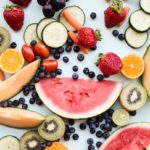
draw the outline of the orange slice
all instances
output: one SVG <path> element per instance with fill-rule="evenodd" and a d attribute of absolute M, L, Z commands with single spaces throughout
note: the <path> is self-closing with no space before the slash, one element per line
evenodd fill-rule
<path fill-rule="evenodd" d="M 47 150 L 68 150 L 68 148 L 66 146 L 59 142 L 52 142 L 54 143 L 50 146 L 48 146 L 44 149 Z"/>
<path fill-rule="evenodd" d="M 15 73 L 21 69 L 24 63 L 24 59 L 21 53 L 14 49 L 7 49 L 6 51 L 1 54 L 0 59 L 0 66 L 2 70 L 8 73 Z"/>
<path fill-rule="evenodd" d="M 123 65 L 122 72 L 123 75 L 128 78 L 133 79 L 137 78 L 143 74 L 144 70 L 144 63 L 143 59 L 139 56 L 135 54 L 130 54 L 126 56 L 122 59 L 122 60 Z"/>

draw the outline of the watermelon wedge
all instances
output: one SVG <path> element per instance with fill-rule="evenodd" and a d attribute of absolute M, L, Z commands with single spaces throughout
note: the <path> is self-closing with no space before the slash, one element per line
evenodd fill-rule
<path fill-rule="evenodd" d="M 53 79 L 47 78 L 49 79 L 44 79 L 35 85 L 37 91 L 41 99 L 46 106 L 52 111 L 57 114 L 66 118 L 72 118 L 77 119 L 82 118 L 86 118 L 98 115 L 105 111 L 114 104 L 120 93 L 122 88 L 122 83 L 120 82 L 110 81 L 106 81 L 98 82 L 91 80 L 86 80 L 80 79 L 76 81 L 75 81 L 70 78 L 57 78 Z"/>
<path fill-rule="evenodd" d="M 107 139 L 105 143 L 103 144 L 99 150 L 146 150 L 150 145 L 150 123 L 136 123 L 123 127 L 125 128 L 122 128 L 117 131 Z"/>

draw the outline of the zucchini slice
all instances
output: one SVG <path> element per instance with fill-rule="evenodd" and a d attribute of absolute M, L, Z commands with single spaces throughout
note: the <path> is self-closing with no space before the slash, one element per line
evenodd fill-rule
<path fill-rule="evenodd" d="M 65 19 L 63 16 L 63 11 L 66 10 L 77 20 L 78 20 L 78 22 L 82 25 L 84 25 L 85 21 L 85 17 L 86 19 L 84 11 L 79 7 L 77 6 L 68 6 L 70 7 L 65 7 L 67 8 L 63 9 L 59 16 L 59 21 L 64 24 L 68 31 L 76 31 L 76 29 L 71 26 Z"/>
<path fill-rule="evenodd" d="M 0 139 L 0 150 L 20 150 L 19 140 L 15 137 L 13 136 L 8 135 L 10 136 L 6 136 Z"/>
<path fill-rule="evenodd" d="M 56 22 L 52 22 L 46 26 L 43 30 L 42 35 L 42 39 L 47 46 L 54 48 L 58 48 L 64 45 L 66 42 L 68 38 L 68 35 L 67 30 L 64 25 L 60 23 L 55 21 Z"/>
<path fill-rule="evenodd" d="M 130 27 L 126 30 L 125 35 L 125 39 L 127 44 L 131 47 L 136 49 L 141 47 L 144 46 L 144 45 L 146 42 L 148 38 L 148 32 L 140 33 L 139 33 L 135 31 Z"/>
<path fill-rule="evenodd" d="M 24 37 L 23 35 L 25 43 L 29 45 L 30 45 L 30 44 L 32 40 L 36 40 L 38 43 L 39 39 L 37 35 L 37 31 L 36 33 L 37 26 L 38 24 L 37 23 L 33 23 L 33 24 L 28 25 L 26 29 L 25 28 Z"/>
<path fill-rule="evenodd" d="M 135 12 L 131 14 L 129 22 L 131 26 L 135 31 L 139 32 L 143 32 L 147 31 L 150 27 L 150 15 L 147 14 L 141 10 L 139 10 L 135 11 Z"/>
<path fill-rule="evenodd" d="M 150 0 L 140 0 L 140 6 L 142 10 L 146 13 L 150 14 Z"/>
<path fill-rule="evenodd" d="M 42 31 L 46 25 L 54 21 L 55 21 L 55 19 L 49 18 L 45 18 L 41 20 L 40 19 L 40 23 L 39 21 L 36 31 L 37 29 L 37 32 L 38 38 L 42 40 Z"/>

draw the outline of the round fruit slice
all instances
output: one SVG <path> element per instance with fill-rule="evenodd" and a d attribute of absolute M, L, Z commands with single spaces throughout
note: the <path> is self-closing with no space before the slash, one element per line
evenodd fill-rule
<path fill-rule="evenodd" d="M 41 145 L 41 143 L 45 142 L 44 141 L 40 136 L 38 133 L 39 132 L 33 131 L 29 131 L 27 132 L 21 137 L 20 142 L 20 150 L 42 150 Z"/>
<path fill-rule="evenodd" d="M 146 91 L 142 86 L 137 84 L 131 83 L 132 84 L 128 84 L 122 91 L 120 95 L 120 101 L 123 107 L 130 111 L 132 111 L 136 110 L 140 108 L 146 103 L 147 99 L 147 95 Z"/>
<path fill-rule="evenodd" d="M 123 127 L 125 128 L 121 128 L 118 130 L 108 138 L 105 142 L 100 148 L 99 150 L 144 150 L 144 148 L 150 145 L 150 123 L 136 123 Z"/>
<path fill-rule="evenodd" d="M 117 109 L 113 114 L 112 118 L 113 118 L 114 123 L 119 126 L 123 126 L 127 124 L 128 124 L 129 120 L 129 113 L 124 109 Z"/>
<path fill-rule="evenodd" d="M 48 146 L 44 149 L 47 150 L 68 150 L 68 148 L 66 146 L 59 142 L 53 142 L 51 146 Z"/>
<path fill-rule="evenodd" d="M 133 79 L 140 77 L 143 73 L 144 71 L 144 63 L 143 59 L 139 56 L 135 54 L 130 54 L 126 56 L 122 59 L 123 66 L 122 71 L 122 73 L 123 75 L 128 78 Z"/>
<path fill-rule="evenodd" d="M 14 49 L 7 49 L 6 51 L 1 54 L 0 59 L 0 66 L 2 70 L 8 73 L 15 73 L 19 71 L 22 67 L 24 64 L 24 59 L 21 53 L 17 51 Z"/>
<path fill-rule="evenodd" d="M 109 81 L 104 81 L 98 82 L 91 80 L 86 80 L 80 79 L 76 81 L 75 81 L 71 78 L 58 78 L 52 79 L 48 78 L 46 79 L 40 80 L 40 82 L 35 85 L 37 90 L 38 94 L 45 105 L 51 110 L 57 114 L 66 118 L 72 118 L 76 119 L 83 118 L 88 118 L 102 113 L 112 106 L 117 99 L 120 93 L 122 88 L 122 84 L 121 82 Z"/>
<path fill-rule="evenodd" d="M 46 119 L 38 129 L 38 131 L 41 137 L 45 139 L 45 140 L 54 141 L 59 139 L 64 135 L 65 129 L 65 124 L 63 120 L 58 116 L 53 114 L 53 115 L 48 116 Z"/>
<path fill-rule="evenodd" d="M 11 40 L 11 38 L 10 34 L 5 28 L 0 26 L 0 53 L 1 53 L 7 49 L 8 48 L 9 48 Z"/>

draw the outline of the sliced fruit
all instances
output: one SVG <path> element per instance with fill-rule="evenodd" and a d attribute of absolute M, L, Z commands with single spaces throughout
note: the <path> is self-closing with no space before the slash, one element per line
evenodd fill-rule
<path fill-rule="evenodd" d="M 146 147 L 150 145 L 150 123 L 136 123 L 123 127 L 125 128 L 121 128 L 118 130 L 108 138 L 100 148 L 99 150 L 142 150 Z"/>
<path fill-rule="evenodd" d="M 139 10 L 135 11 L 135 12 L 131 14 L 130 19 L 130 24 L 133 29 L 138 32 L 146 32 L 150 27 L 150 15 L 147 14 L 141 10 Z"/>
<path fill-rule="evenodd" d="M 135 31 L 131 28 L 130 27 L 126 30 L 125 35 L 125 39 L 127 44 L 131 47 L 137 49 L 145 45 L 146 42 L 148 38 L 148 32 L 140 33 L 139 33 Z"/>
<path fill-rule="evenodd" d="M 14 108 L 0 108 L 0 124 L 1 124 L 12 127 L 17 128 L 30 128 L 35 127 L 41 124 L 44 120 L 45 119 L 42 115 L 32 111 L 22 109 Z"/>
<path fill-rule="evenodd" d="M 43 139 L 51 141 L 54 141 L 59 139 L 64 135 L 65 131 L 65 125 L 64 121 L 58 116 L 53 114 L 51 115 L 49 115 L 43 123 L 39 126 L 38 130 L 39 134 Z"/>
<path fill-rule="evenodd" d="M 30 83 L 30 81 L 36 73 L 37 70 L 39 66 L 39 62 L 38 60 L 28 65 L 22 69 L 14 75 L 5 81 L 1 83 L 0 84 L 0 102 L 5 101 L 11 98 L 21 91 L 24 85 L 26 85 L 29 81 Z M 28 76 L 27 74 L 28 72 Z"/>
<path fill-rule="evenodd" d="M 63 144 L 59 142 L 53 142 L 51 146 L 48 146 L 44 149 L 47 150 L 68 150 L 68 148 Z"/>
<path fill-rule="evenodd" d="M 134 111 L 140 108 L 146 103 L 147 99 L 147 95 L 146 91 L 141 85 L 133 83 L 128 84 L 125 88 L 124 87 L 120 95 L 120 101 L 123 107 L 128 110 L 130 111 Z"/>
<path fill-rule="evenodd" d="M 150 150 L 150 146 L 148 146 L 143 149 L 145 150 Z"/>
<path fill-rule="evenodd" d="M 41 147 L 41 143 L 45 142 L 44 141 L 40 136 L 37 131 L 29 131 L 27 132 L 21 137 L 20 142 L 20 150 L 43 150 Z"/>
<path fill-rule="evenodd" d="M 98 115 L 105 111 L 114 104 L 120 93 L 122 88 L 122 83 L 120 82 L 110 81 L 106 81 L 98 82 L 91 80 L 84 80 L 80 79 L 76 81 L 75 81 L 70 78 L 56 78 L 54 79 L 44 79 L 35 85 L 38 93 L 41 99 L 48 108 L 57 114 L 64 117 L 68 118 L 72 118 L 76 119 L 81 118 L 86 118 Z"/>
<path fill-rule="evenodd" d="M 2 70 L 0 68 L 0 81 L 4 81 L 5 80 L 5 76 Z"/>
<path fill-rule="evenodd" d="M 42 34 L 42 38 L 45 44 L 50 47 L 54 48 L 58 48 L 64 45 L 66 42 L 68 38 L 68 34 L 66 29 L 64 25 L 60 23 L 55 21 L 56 22 L 52 22 L 46 26 L 43 30 Z M 53 38 L 48 38 L 51 37 Z"/>
<path fill-rule="evenodd" d="M 0 149 L 3 150 L 20 150 L 19 141 L 16 137 L 12 136 L 8 135 L 10 136 L 6 136 L 0 139 Z"/>
<path fill-rule="evenodd" d="M 146 90 L 149 97 L 150 97 L 150 66 L 149 68 L 150 64 L 149 65 L 150 61 L 150 45 L 149 45 L 146 52 L 144 56 L 144 61 L 145 67 L 144 72 L 142 78 L 142 83 Z"/>
<path fill-rule="evenodd" d="M 122 73 L 123 75 L 128 78 L 133 79 L 140 77 L 143 73 L 144 71 L 144 62 L 142 58 L 136 54 L 130 54 L 126 56 L 122 59 L 123 66 L 122 71 Z"/>
<path fill-rule="evenodd" d="M 42 40 L 42 32 L 45 27 L 45 26 L 54 21 L 56 20 L 52 18 L 45 18 L 41 20 L 40 19 L 40 23 L 39 21 L 37 28 L 37 31 L 36 31 L 39 38 L 40 39 Z"/>
<path fill-rule="evenodd" d="M 63 13 L 64 11 L 68 11 L 71 16 L 73 16 L 74 19 L 78 21 L 81 25 L 82 26 L 83 26 L 85 22 L 85 17 L 86 19 L 84 12 L 80 7 L 76 6 L 71 6 L 67 7 L 63 10 L 62 11 L 60 14 L 59 19 L 60 22 L 64 24 L 68 31 L 76 31 L 76 29 L 64 18 Z"/>
<path fill-rule="evenodd" d="M 2 70 L 8 73 L 11 73 L 12 74 L 17 72 L 21 69 L 24 64 L 24 59 L 22 53 L 21 53 L 18 51 L 14 49 L 7 49 L 6 51 L 1 54 L 0 59 L 0 66 Z"/>
<path fill-rule="evenodd" d="M 115 110 L 115 112 L 113 114 L 112 118 L 114 123 L 119 126 L 123 126 L 128 124 L 129 120 L 129 113 L 124 109 L 119 109 Z"/>
<path fill-rule="evenodd" d="M 0 53 L 1 53 L 7 49 L 8 48 L 9 48 L 11 40 L 11 36 L 8 30 L 1 26 L 0 27 Z"/>
<path fill-rule="evenodd" d="M 24 35 L 23 35 L 25 43 L 29 45 L 30 45 L 31 41 L 36 40 L 38 43 L 39 39 L 40 38 L 38 38 L 36 30 L 38 25 L 37 23 L 33 23 L 33 24 L 28 25 L 26 29 L 25 30 Z"/>
<path fill-rule="evenodd" d="M 142 10 L 146 13 L 150 14 L 150 1 L 148 0 L 140 0 L 140 6 Z"/>

